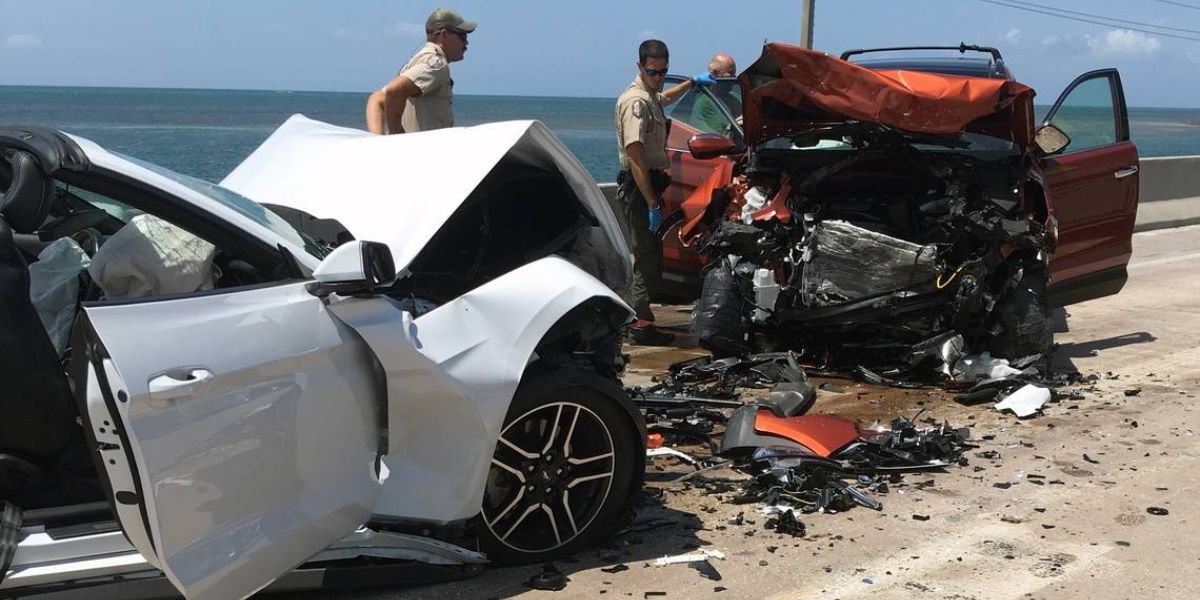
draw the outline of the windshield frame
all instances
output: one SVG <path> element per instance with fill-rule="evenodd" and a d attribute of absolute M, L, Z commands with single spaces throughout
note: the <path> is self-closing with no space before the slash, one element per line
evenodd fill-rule
<path fill-rule="evenodd" d="M 307 254 L 319 261 L 323 259 L 333 250 L 292 225 L 285 219 L 264 205 L 218 184 L 177 172 L 157 164 L 124 154 L 109 151 L 114 156 L 169 180 L 205 197 L 249 220 L 303 250 Z"/>

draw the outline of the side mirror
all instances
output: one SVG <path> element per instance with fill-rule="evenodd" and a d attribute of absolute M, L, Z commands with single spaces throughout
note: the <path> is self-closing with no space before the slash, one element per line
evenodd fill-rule
<path fill-rule="evenodd" d="M 1062 151 L 1069 145 L 1071 140 L 1067 134 L 1052 124 L 1046 124 L 1038 128 L 1036 132 L 1034 141 L 1039 150 L 1045 155 L 1051 155 L 1056 154 Z"/>
<path fill-rule="evenodd" d="M 736 143 L 727 137 L 712 133 L 700 133 L 690 138 L 688 142 L 688 148 L 693 157 L 700 159 L 711 159 L 731 153 L 736 149 Z"/>
<path fill-rule="evenodd" d="M 396 277 L 395 263 L 387 245 L 375 242 L 354 240 L 337 247 L 323 260 L 313 272 L 316 282 L 308 287 L 309 292 L 320 297 L 325 297 L 332 293 L 347 295 L 371 293 L 380 288 L 392 285 Z"/>

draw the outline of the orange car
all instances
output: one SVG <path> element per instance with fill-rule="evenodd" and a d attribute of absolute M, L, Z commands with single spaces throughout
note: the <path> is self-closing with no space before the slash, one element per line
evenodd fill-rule
<path fill-rule="evenodd" d="M 664 290 L 685 296 L 703 282 L 694 326 L 702 344 L 720 355 L 781 346 L 810 349 L 830 360 L 851 355 L 863 362 L 899 363 L 898 355 L 960 335 L 965 346 L 1013 358 L 1049 351 L 1048 308 L 1117 293 L 1125 282 L 1138 194 L 1138 155 L 1132 144 L 1119 74 L 1110 68 L 1077 77 L 1036 127 L 1032 89 L 1013 80 L 998 50 L 974 46 L 897 48 L 849 51 L 839 58 L 789 45 L 767 44 L 760 59 L 737 78 L 741 94 L 725 93 L 743 104 L 740 127 L 731 110 L 723 111 L 730 123 L 721 131 L 695 118 L 702 93 L 718 99 L 720 90 L 694 90 L 674 106 L 669 140 L 674 184 L 665 195 L 669 215 L 660 231 L 664 239 Z M 907 51 L 909 58 L 862 60 L 883 51 Z M 928 58 L 928 50 L 957 50 L 961 56 Z"/>

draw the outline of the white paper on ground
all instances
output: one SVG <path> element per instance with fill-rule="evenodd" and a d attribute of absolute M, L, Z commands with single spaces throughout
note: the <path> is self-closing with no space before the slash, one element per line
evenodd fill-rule
<path fill-rule="evenodd" d="M 1010 410 L 1020 418 L 1031 416 L 1041 409 L 1043 405 L 1050 400 L 1051 394 L 1049 389 L 1030 384 L 1023 387 L 1014 392 L 995 405 L 994 408 L 999 411 Z"/>

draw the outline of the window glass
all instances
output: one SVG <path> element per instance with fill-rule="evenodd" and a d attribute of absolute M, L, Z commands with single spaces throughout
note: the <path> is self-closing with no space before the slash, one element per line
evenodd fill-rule
<path fill-rule="evenodd" d="M 127 223 L 137 215 L 144 214 L 142 211 L 110 197 L 75 186 L 71 186 L 60 181 L 55 181 L 56 187 L 63 190 L 95 207 L 104 211 L 122 223 Z"/>
<path fill-rule="evenodd" d="M 1117 143 L 1117 125 L 1110 82 L 1108 76 L 1101 76 L 1083 82 L 1070 91 L 1050 122 L 1069 136 L 1070 142 L 1066 152 L 1074 152 Z"/>
<path fill-rule="evenodd" d="M 714 133 L 737 138 L 736 129 L 721 108 L 722 103 L 735 115 L 740 115 L 741 110 L 740 89 L 734 80 L 722 81 L 708 88 L 713 95 L 706 94 L 695 86 L 676 102 L 663 107 L 666 116 L 673 121 L 672 130 L 668 146 L 678 148 L 686 148 L 687 139 L 697 133 Z M 685 127 L 677 127 L 680 123 Z"/>
<path fill-rule="evenodd" d="M 221 186 L 202 180 L 175 172 L 157 165 L 131 157 L 122 155 L 122 157 L 160 175 L 168 178 L 233 209 L 284 238 L 305 248 L 306 252 L 318 258 L 324 258 L 330 250 L 306 235 L 299 231 L 277 214 L 252 200 Z"/>

